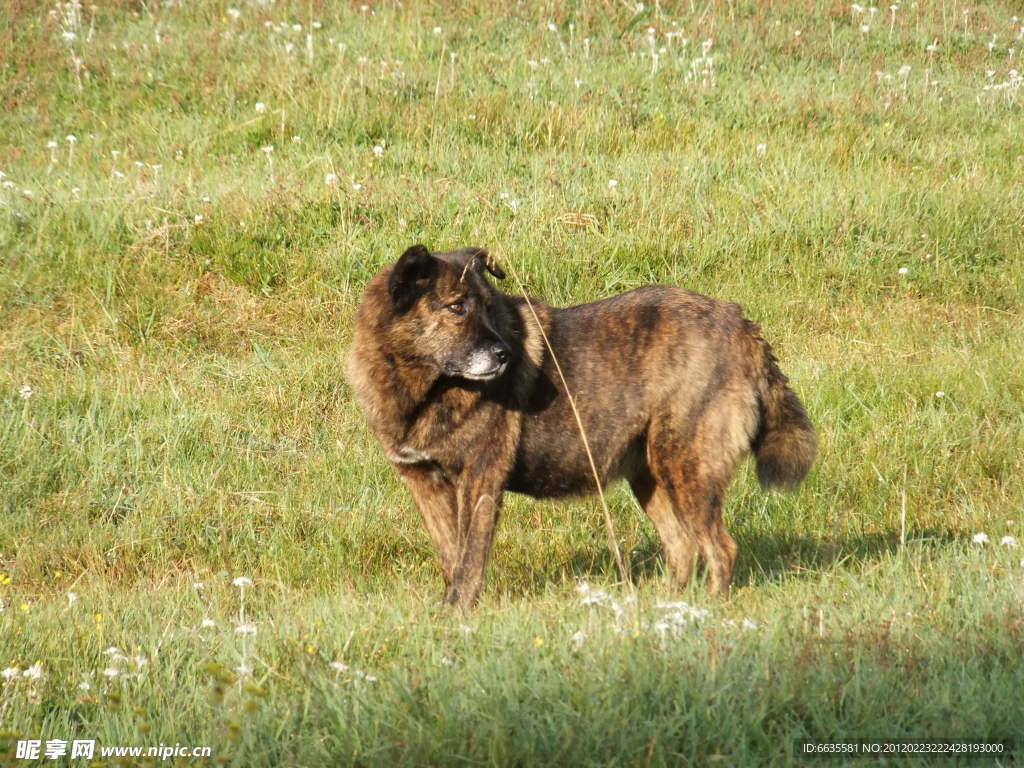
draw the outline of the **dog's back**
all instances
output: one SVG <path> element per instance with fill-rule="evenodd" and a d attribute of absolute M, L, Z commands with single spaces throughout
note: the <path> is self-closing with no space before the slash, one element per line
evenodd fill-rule
<path fill-rule="evenodd" d="M 759 474 L 766 483 L 791 486 L 805 475 L 814 453 L 813 435 L 805 416 L 791 406 L 795 400 L 756 325 L 744 319 L 738 306 L 673 287 L 651 286 L 597 302 L 564 309 L 549 309 L 548 338 L 577 406 L 600 474 L 604 480 L 629 476 L 647 452 L 643 435 L 654 425 L 667 420 L 681 439 L 689 443 L 700 437 L 705 444 L 698 452 L 705 464 L 715 463 L 728 473 L 741 454 L 753 446 L 770 458 L 758 464 L 769 468 Z M 594 490 L 594 481 L 568 399 L 559 393 L 557 370 L 549 354 L 532 400 L 537 406 L 524 414 L 517 466 L 508 488 L 538 496 L 553 496 Z M 780 432 L 783 423 L 800 425 L 796 431 Z M 805 437 L 801 440 L 779 441 L 782 434 Z"/>

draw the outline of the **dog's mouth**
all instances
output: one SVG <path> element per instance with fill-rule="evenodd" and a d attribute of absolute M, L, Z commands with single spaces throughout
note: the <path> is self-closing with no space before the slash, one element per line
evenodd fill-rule
<path fill-rule="evenodd" d="M 499 377 L 504 373 L 508 366 L 508 362 L 502 362 L 495 367 L 487 371 L 475 371 L 471 372 L 465 371 L 455 374 L 463 378 L 475 381 L 490 381 Z"/>

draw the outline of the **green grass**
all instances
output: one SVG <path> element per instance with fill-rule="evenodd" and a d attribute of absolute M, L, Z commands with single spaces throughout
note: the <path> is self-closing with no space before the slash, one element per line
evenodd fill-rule
<path fill-rule="evenodd" d="M 94 13 L 23 0 L 0 8 L 0 172 L 0 356 L 0 669 L 42 665 L 42 677 L 0 680 L 0 764 L 14 764 L 17 739 L 94 738 L 102 745 L 209 744 L 215 756 L 196 765 L 559 765 L 794 764 L 800 739 L 1013 739 L 1021 736 L 1024 551 L 999 544 L 1004 535 L 1024 539 L 1024 246 L 1024 147 L 1020 9 L 1008 0 L 963 4 L 940 0 L 858 13 L 845 3 L 725 2 L 666 4 L 430 4 L 238 3 L 238 19 L 215 2 L 105 4 Z M 797 495 L 763 495 L 744 465 L 727 495 L 728 524 L 741 549 L 733 597 L 713 603 L 698 585 L 677 596 L 667 586 L 656 533 L 622 487 L 608 501 L 637 587 L 619 582 L 597 502 L 508 499 L 481 608 L 466 616 L 444 610 L 430 544 L 413 505 L 373 441 L 351 399 L 342 365 L 362 285 L 414 241 L 439 249 L 483 244 L 535 294 L 557 305 L 588 301 L 650 282 L 672 283 L 741 303 L 763 327 L 820 431 L 821 458 Z M 656 628 L 674 599 L 711 611 L 671 633 Z M 581 604 L 580 579 L 607 590 L 618 606 Z M 242 613 L 235 576 L 251 576 Z"/>

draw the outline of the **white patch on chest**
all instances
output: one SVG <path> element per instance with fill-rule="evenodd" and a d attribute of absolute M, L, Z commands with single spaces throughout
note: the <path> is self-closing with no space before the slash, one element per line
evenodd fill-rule
<path fill-rule="evenodd" d="M 418 450 L 406 446 L 402 446 L 395 452 L 389 452 L 388 458 L 392 463 L 401 464 L 414 464 L 427 462 L 432 460 L 430 455 Z"/>

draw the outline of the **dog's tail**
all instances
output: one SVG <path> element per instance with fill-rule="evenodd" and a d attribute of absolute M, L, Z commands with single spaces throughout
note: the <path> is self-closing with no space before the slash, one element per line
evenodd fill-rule
<path fill-rule="evenodd" d="M 759 427 L 751 446 L 756 458 L 756 472 L 760 484 L 764 489 L 777 488 L 793 491 L 806 476 L 816 456 L 817 442 L 815 431 L 799 398 L 787 385 L 787 379 L 780 369 L 770 345 L 760 337 L 758 326 L 750 322 L 754 337 L 763 352 L 763 366 L 756 388 L 760 409 Z"/>

